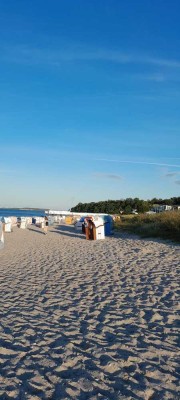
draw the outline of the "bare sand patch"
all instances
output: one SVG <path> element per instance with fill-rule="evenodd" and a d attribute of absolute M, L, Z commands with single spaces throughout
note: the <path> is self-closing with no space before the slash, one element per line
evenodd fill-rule
<path fill-rule="evenodd" d="M 46 399 L 114 399 L 178 399 L 178 287 L 179 246 L 161 241 L 145 240 L 127 235 L 117 236 L 101 241 L 86 241 L 83 235 L 76 233 L 72 227 L 61 226 L 56 229 L 51 229 L 45 237 L 36 227 L 25 230 L 15 229 L 13 233 L 5 235 L 5 246 L 0 255 L 0 399 L 29 399 L 33 400 Z"/>

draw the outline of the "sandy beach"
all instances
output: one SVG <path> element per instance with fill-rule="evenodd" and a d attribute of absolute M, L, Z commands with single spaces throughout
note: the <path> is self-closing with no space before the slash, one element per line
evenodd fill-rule
<path fill-rule="evenodd" d="M 46 236 L 39 229 L 32 226 L 25 230 L 15 228 L 13 233 L 5 234 L 5 247 L 0 252 L 0 399 L 26 399 L 30 400 L 49 399 L 93 399 L 179 399 L 178 390 L 178 270 L 180 247 L 173 243 L 154 240 L 145 240 L 123 234 L 100 241 L 86 241 L 84 235 L 76 233 L 72 226 L 62 226 L 51 228 Z"/>

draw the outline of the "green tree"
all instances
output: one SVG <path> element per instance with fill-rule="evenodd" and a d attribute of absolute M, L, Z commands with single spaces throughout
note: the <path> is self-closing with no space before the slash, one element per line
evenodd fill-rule
<path fill-rule="evenodd" d="M 126 205 L 125 209 L 124 210 L 125 214 L 130 214 L 132 211 L 132 207 L 130 205 Z"/>

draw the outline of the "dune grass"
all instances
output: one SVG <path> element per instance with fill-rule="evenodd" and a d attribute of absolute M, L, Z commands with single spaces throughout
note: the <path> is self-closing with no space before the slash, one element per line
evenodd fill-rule
<path fill-rule="evenodd" d="M 118 230 L 122 230 L 133 233 L 137 234 L 143 237 L 157 237 L 165 239 L 169 239 L 180 243 L 180 211 L 170 211 L 157 214 L 141 214 L 131 217 L 131 218 L 127 215 L 121 216 L 121 219 L 115 223 L 115 228 Z"/>

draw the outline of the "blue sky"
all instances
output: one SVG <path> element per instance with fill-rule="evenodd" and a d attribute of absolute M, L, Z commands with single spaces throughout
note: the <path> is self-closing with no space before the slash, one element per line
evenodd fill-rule
<path fill-rule="evenodd" d="M 79 202 L 83 202 L 132 197 L 146 198 L 159 197 L 166 198 L 179 195 L 180 187 L 180 48 L 180 30 L 179 26 L 180 6 L 179 0 L 138 0 L 134 1 L 122 0 L 34 0 L 30 1 L 18 0 L 0 0 L 0 181 L 0 206 L 69 208 Z"/>

